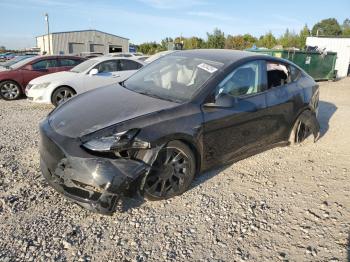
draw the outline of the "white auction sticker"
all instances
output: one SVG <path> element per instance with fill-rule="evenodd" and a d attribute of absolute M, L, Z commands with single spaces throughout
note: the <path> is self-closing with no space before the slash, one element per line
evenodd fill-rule
<path fill-rule="evenodd" d="M 202 63 L 197 66 L 198 67 L 210 73 L 213 73 L 217 71 L 218 69 L 212 66 L 205 63 Z"/>

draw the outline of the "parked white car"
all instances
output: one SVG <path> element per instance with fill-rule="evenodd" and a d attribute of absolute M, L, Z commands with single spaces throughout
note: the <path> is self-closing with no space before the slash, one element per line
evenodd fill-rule
<path fill-rule="evenodd" d="M 170 54 L 177 51 L 173 50 L 168 50 L 166 51 L 162 51 L 155 54 L 151 56 L 144 60 L 145 64 L 146 62 L 147 64 L 152 62 L 166 55 Z"/>
<path fill-rule="evenodd" d="M 34 102 L 52 104 L 56 106 L 75 95 L 100 87 L 123 81 L 127 79 L 144 65 L 145 63 L 135 59 L 123 58 L 105 57 L 98 57 L 85 61 L 68 71 L 50 74 L 34 79 L 27 85 L 25 92 L 28 99 Z"/>
<path fill-rule="evenodd" d="M 135 58 L 143 56 L 143 54 L 141 53 L 136 53 L 126 52 L 123 52 L 119 53 L 110 53 L 107 55 L 115 57 L 120 57 Z"/>

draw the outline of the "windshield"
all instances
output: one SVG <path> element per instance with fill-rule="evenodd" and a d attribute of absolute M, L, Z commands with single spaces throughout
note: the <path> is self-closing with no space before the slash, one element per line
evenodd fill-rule
<path fill-rule="evenodd" d="M 123 83 L 124 87 L 130 90 L 147 95 L 167 100 L 178 102 L 184 102 L 189 101 L 208 79 L 214 75 L 223 64 L 217 62 L 205 60 L 198 58 L 173 55 L 168 55 L 161 58 L 146 66 L 141 70 L 136 73 Z"/>
<path fill-rule="evenodd" d="M 15 64 L 19 62 L 20 61 L 33 57 L 34 56 L 25 55 L 27 56 L 18 56 L 12 59 L 7 62 L 2 64 L 1 66 L 6 67 L 10 67 Z"/>
<path fill-rule="evenodd" d="M 26 59 L 24 59 L 12 65 L 11 66 L 12 69 L 17 69 L 36 59 L 38 58 L 35 56 L 31 57 L 30 57 Z"/>
<path fill-rule="evenodd" d="M 91 60 L 87 60 L 79 64 L 70 70 L 71 72 L 80 73 L 81 73 L 87 70 L 95 64 L 99 62 L 99 60 L 93 59 L 89 59 Z"/>

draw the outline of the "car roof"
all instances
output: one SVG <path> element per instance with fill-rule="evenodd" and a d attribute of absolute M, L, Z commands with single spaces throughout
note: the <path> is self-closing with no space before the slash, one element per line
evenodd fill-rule
<path fill-rule="evenodd" d="M 90 58 L 96 61 L 103 62 L 101 61 L 114 60 L 127 60 L 136 61 L 142 64 L 143 64 L 143 61 L 141 61 L 137 60 L 137 57 L 121 57 L 105 56 L 97 56 L 99 57 Z"/>
<path fill-rule="evenodd" d="M 194 50 L 189 50 L 175 51 L 168 55 L 183 55 L 187 57 L 194 57 L 217 62 L 223 63 L 224 65 L 228 65 L 238 61 L 246 58 L 253 57 L 257 59 L 262 58 L 266 58 L 266 56 L 258 54 L 252 52 L 235 50 L 221 49 L 192 49 Z"/>

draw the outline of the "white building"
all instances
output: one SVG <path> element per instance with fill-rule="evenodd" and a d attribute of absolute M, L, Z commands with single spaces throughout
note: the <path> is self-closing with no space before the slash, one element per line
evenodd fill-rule
<path fill-rule="evenodd" d="M 328 51 L 337 52 L 337 58 L 335 68 L 337 71 L 337 76 L 340 77 L 344 77 L 348 75 L 350 62 L 350 38 L 324 37 L 307 37 L 306 44 L 306 45 L 311 46 L 317 46 L 322 49 L 323 48 L 325 48 L 327 52 Z"/>
<path fill-rule="evenodd" d="M 41 53 L 45 52 L 48 54 L 79 54 L 83 52 L 97 52 L 105 54 L 109 53 L 118 52 L 129 52 L 129 39 L 115 35 L 96 30 L 82 30 L 78 31 L 60 32 L 52 33 L 36 37 L 37 47 L 41 49 Z"/>

